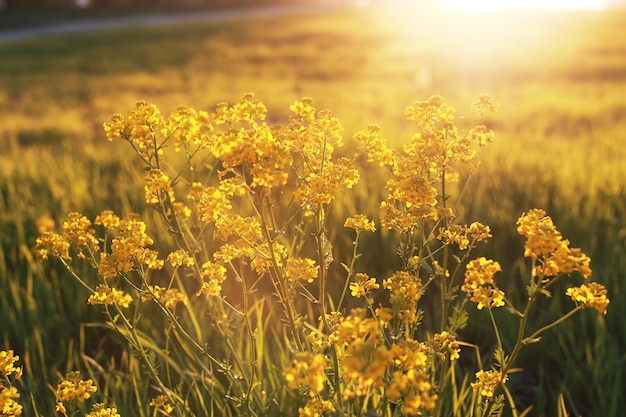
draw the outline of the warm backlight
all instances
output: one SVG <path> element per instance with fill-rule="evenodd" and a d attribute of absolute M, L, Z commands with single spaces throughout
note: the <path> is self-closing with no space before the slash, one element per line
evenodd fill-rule
<path fill-rule="evenodd" d="M 578 10 L 601 10 L 605 8 L 606 4 L 605 0 L 440 0 L 446 7 L 463 10 L 472 10 L 476 11 L 489 10 L 518 9 L 563 9 Z"/>

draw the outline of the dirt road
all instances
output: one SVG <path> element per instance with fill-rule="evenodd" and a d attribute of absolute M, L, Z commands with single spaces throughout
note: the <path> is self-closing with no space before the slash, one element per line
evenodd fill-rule
<path fill-rule="evenodd" d="M 111 30 L 129 27 L 145 27 L 171 25 L 189 23 L 272 17 L 276 16 L 309 14 L 329 11 L 347 7 L 345 1 L 327 0 L 312 4 L 288 4 L 234 9 L 203 11 L 170 14 L 138 15 L 123 17 L 95 19 L 87 21 L 77 21 L 30 28 L 17 29 L 4 31 L 0 28 L 0 44 L 4 44 L 14 42 L 45 37 L 69 35 L 104 30 Z"/>

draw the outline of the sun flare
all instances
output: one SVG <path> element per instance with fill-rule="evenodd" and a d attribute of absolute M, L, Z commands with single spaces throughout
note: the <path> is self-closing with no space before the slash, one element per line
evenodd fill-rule
<path fill-rule="evenodd" d="M 440 0 L 445 7 L 462 10 L 481 11 L 511 9 L 520 9 L 524 10 L 535 9 L 558 9 L 581 10 L 602 10 L 606 8 L 606 0 Z"/>

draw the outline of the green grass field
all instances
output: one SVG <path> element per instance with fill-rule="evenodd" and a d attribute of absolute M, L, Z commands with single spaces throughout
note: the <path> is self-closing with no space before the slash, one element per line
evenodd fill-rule
<path fill-rule="evenodd" d="M 404 106 L 438 93 L 463 116 L 473 117 L 469 106 L 477 95 L 488 92 L 501 107 L 485 121 L 496 133 L 496 142 L 481 154 L 481 165 L 471 182 L 459 213 L 469 221 L 479 220 L 491 226 L 495 237 L 484 251 L 500 261 L 513 289 L 521 267 L 522 241 L 513 228 L 518 215 L 534 206 L 546 209 L 566 238 L 591 256 L 595 278 L 608 288 L 612 302 L 605 320 L 586 313 L 546 336 L 537 348 L 531 347 L 519 362 L 529 364 L 518 387 L 524 404 L 536 404 L 531 415 L 556 416 L 556 400 L 561 391 L 572 415 L 617 416 L 625 406 L 626 380 L 621 370 L 626 360 L 626 307 L 620 300 L 621 280 L 626 270 L 626 190 L 623 183 L 626 178 L 626 39 L 626 12 L 591 13 L 558 12 L 496 13 L 483 17 L 427 11 L 413 15 L 390 10 L 364 10 L 322 15 L 114 31 L 0 45 L 0 305 L 0 347 L 15 349 L 23 360 L 29 392 L 22 401 L 29 410 L 31 400 L 43 404 L 38 411 L 47 415 L 54 399 L 44 382 L 88 362 L 87 356 L 108 365 L 107 352 L 122 350 L 117 340 L 105 340 L 96 325 L 100 315 L 76 300 L 86 298 L 85 293 L 63 275 L 62 270 L 34 260 L 32 249 L 36 236 L 35 220 L 44 214 L 60 220 L 67 212 L 77 210 L 93 216 L 106 207 L 125 213 L 142 208 L 142 185 L 125 144 L 107 143 L 101 125 L 113 113 L 127 113 L 140 98 L 156 103 L 165 115 L 181 104 L 210 111 L 220 101 L 235 102 L 244 92 L 253 91 L 279 122 L 286 120 L 289 104 L 306 95 L 314 98 L 317 108 L 331 108 L 343 123 L 347 143 L 351 134 L 370 124 L 378 124 L 387 140 L 401 147 L 415 129 L 404 117 Z M 338 217 L 355 210 L 375 213 L 382 182 L 368 173 Z M 366 243 L 373 254 L 387 247 L 383 235 L 377 235 Z M 563 308 L 557 303 L 546 303 L 545 315 Z M 364 262 L 384 274 L 387 270 L 366 257 Z M 110 378 L 111 387 L 125 383 L 123 375 Z M 131 405 L 117 398 L 120 411 Z"/>

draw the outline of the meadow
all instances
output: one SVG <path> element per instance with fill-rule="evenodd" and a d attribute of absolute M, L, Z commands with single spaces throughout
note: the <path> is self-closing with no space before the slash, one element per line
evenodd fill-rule
<path fill-rule="evenodd" d="M 389 8 L 315 15 L 145 29 L 131 29 L 0 45 L 0 274 L 1 348 L 15 350 L 24 366 L 25 414 L 37 403 L 39 414 L 50 415 L 55 400 L 47 384 L 74 368 L 97 374 L 109 371 L 104 392 L 117 392 L 116 404 L 121 413 L 132 409 L 132 392 L 119 387 L 138 383 L 114 368 L 129 355 L 123 344 L 101 325 L 102 314 L 82 301 L 89 295 L 67 277 L 65 270 L 53 262 L 42 262 L 33 255 L 39 217 L 47 216 L 59 222 L 72 210 L 94 217 L 106 208 L 122 214 L 140 210 L 146 220 L 157 215 L 143 204 L 143 183 L 126 144 L 106 141 L 102 125 L 114 113 L 127 114 L 140 99 L 155 103 L 165 115 L 182 105 L 211 111 L 221 101 L 235 102 L 248 91 L 266 104 L 272 122 L 286 122 L 290 104 L 304 96 L 312 97 L 318 109 L 330 108 L 342 123 L 347 148 L 351 135 L 370 124 L 377 124 L 391 145 L 401 146 L 409 141 L 416 125 L 405 118 L 404 107 L 437 93 L 456 109 L 460 122 L 472 123 L 471 102 L 482 93 L 489 93 L 499 105 L 498 112 L 485 116 L 485 123 L 496 132 L 496 141 L 480 153 L 481 164 L 471 178 L 457 212 L 464 221 L 479 221 L 490 226 L 494 237 L 479 250 L 501 262 L 507 293 L 525 297 L 518 278 L 526 271 L 521 237 L 515 233 L 515 219 L 534 207 L 546 209 L 565 237 L 591 257 L 595 280 L 605 285 L 612 300 L 605 317 L 584 311 L 520 354 L 525 368 L 514 388 L 522 406 L 535 405 L 530 415 L 555 416 L 560 393 L 571 415 L 616 416 L 626 405 L 623 368 L 626 357 L 625 305 L 620 301 L 621 278 L 626 270 L 626 222 L 623 217 L 626 204 L 626 148 L 626 39 L 623 35 L 626 13 L 532 12 L 479 15 L 423 10 L 410 14 Z M 378 174 L 363 166 L 362 179 L 350 197 L 337 203 L 335 222 L 359 211 L 375 217 L 384 185 Z M 397 263 L 387 234 L 379 231 L 363 240 L 361 265 L 375 276 L 386 277 Z M 534 319 L 540 322 L 565 310 L 565 302 L 548 300 Z M 465 336 L 475 343 L 490 342 L 485 326 L 477 325 Z M 514 339 L 515 329 L 504 329 L 504 339 Z"/>

